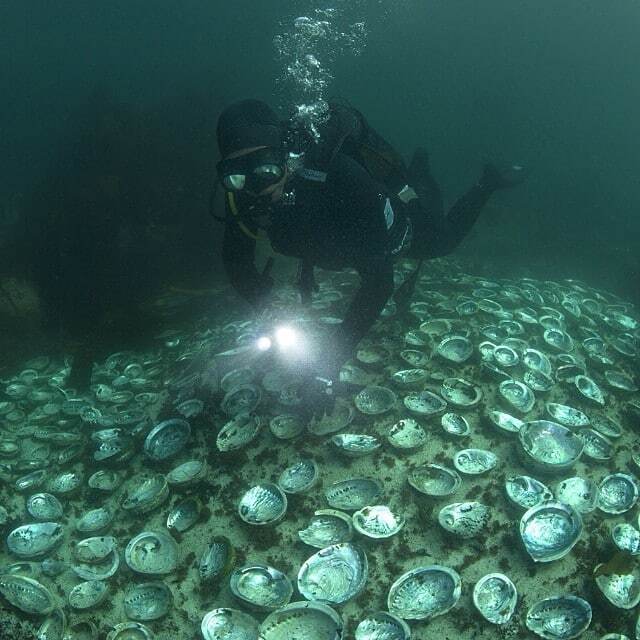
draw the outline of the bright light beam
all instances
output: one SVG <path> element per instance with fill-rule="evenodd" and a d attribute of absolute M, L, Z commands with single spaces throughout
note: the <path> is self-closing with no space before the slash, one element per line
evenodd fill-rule
<path fill-rule="evenodd" d="M 272 343 L 271 339 L 267 336 L 262 336 L 257 340 L 256 345 L 259 351 L 266 351 L 270 349 L 272 345 Z"/>
<path fill-rule="evenodd" d="M 279 347 L 284 349 L 289 348 L 295 344 L 298 339 L 298 334 L 290 327 L 284 326 L 278 328 L 275 333 L 275 337 Z"/>

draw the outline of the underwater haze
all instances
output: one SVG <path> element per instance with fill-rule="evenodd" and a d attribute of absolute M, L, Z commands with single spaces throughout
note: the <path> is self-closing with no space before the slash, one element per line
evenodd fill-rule
<path fill-rule="evenodd" d="M 640 640 L 640 118 L 640 1 L 634 0 L 64 0 L 25 0 L 0 6 L 0 572 L 0 640 L 470 640 L 521 639 Z M 245 97 L 265 101 L 302 141 L 304 153 L 277 154 L 266 147 L 246 156 L 230 146 L 218 178 L 218 116 Z M 359 133 L 342 137 L 326 173 L 319 154 L 334 138 L 330 113 L 357 120 Z M 262 226 L 280 255 L 253 234 Z M 363 215 L 379 205 L 384 218 Z"/>

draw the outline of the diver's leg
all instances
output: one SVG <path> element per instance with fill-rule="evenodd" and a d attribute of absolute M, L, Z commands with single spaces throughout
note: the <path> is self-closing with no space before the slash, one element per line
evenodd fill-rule
<path fill-rule="evenodd" d="M 408 170 L 408 176 L 410 181 L 410 185 L 414 188 L 421 202 L 423 211 L 428 215 L 437 219 L 444 216 L 444 210 L 442 194 L 440 188 L 431 173 L 428 153 L 424 147 L 418 147 L 415 151 Z"/>

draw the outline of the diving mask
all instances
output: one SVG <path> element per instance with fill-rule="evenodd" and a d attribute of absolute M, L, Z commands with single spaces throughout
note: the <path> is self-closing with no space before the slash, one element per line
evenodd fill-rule
<path fill-rule="evenodd" d="M 281 180 L 285 174 L 286 166 L 286 160 L 284 152 L 268 148 L 264 148 L 248 154 L 234 158 L 222 160 L 216 166 L 219 178 L 226 190 L 234 192 L 247 191 L 257 194 Z"/>

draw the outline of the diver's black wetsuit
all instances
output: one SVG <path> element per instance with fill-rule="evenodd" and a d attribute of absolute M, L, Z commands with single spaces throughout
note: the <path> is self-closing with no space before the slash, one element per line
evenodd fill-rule
<path fill-rule="evenodd" d="M 335 270 L 353 266 L 361 277 L 361 285 L 337 331 L 335 346 L 334 365 L 338 367 L 375 321 L 393 291 L 393 266 L 394 252 L 403 242 L 410 218 L 413 237 L 409 248 L 402 251 L 402 255 L 423 259 L 446 255 L 455 249 L 471 228 L 494 189 L 488 185 L 475 185 L 455 203 L 446 217 L 443 213 L 441 195 L 430 175 L 416 176 L 414 188 L 421 197 L 406 204 L 386 192 L 384 186 L 376 182 L 360 164 L 344 153 L 338 153 L 329 166 L 325 182 L 318 182 L 296 175 L 287 183 L 287 191 L 295 193 L 295 203 L 269 204 L 268 223 L 263 225 L 276 252 L 301 259 L 318 267 Z M 255 268 L 254 259 L 255 241 L 242 230 L 231 211 L 227 211 L 223 248 L 223 259 L 231 283 L 246 300 L 258 308 L 269 286 Z M 255 231 L 257 226 L 249 216 L 241 218 L 249 229 Z"/>

